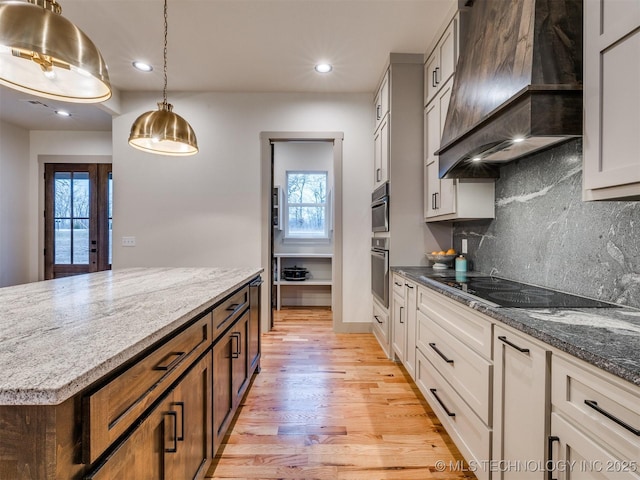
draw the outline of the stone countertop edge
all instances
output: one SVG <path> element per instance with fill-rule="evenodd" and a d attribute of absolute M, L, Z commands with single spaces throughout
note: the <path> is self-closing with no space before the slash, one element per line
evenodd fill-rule
<path fill-rule="evenodd" d="M 434 271 L 431 267 L 391 267 L 391 271 L 404 275 L 417 283 L 469 307 L 543 342 L 635 385 L 640 387 L 640 364 L 631 365 L 606 355 L 608 350 L 601 350 L 597 353 L 574 341 L 568 341 L 576 338 L 576 334 L 568 334 L 565 340 L 557 332 L 564 327 L 555 322 L 545 330 L 545 320 L 537 317 L 541 311 L 561 315 L 571 312 L 588 316 L 596 313 L 603 318 L 609 318 L 618 322 L 629 321 L 620 314 L 629 313 L 637 321 L 630 325 L 637 333 L 633 335 L 619 335 L 620 341 L 627 340 L 630 344 L 626 353 L 640 359 L 640 310 L 624 306 L 617 308 L 557 308 L 537 309 L 494 307 L 471 299 L 459 293 L 457 289 L 429 279 L 429 275 L 451 274 L 456 275 L 453 269 Z M 479 275 L 479 272 L 466 272 L 467 276 Z M 565 329 L 570 329 L 571 325 L 565 322 Z M 554 333 L 551 327 L 557 327 Z M 629 340 L 629 336 L 636 341 Z"/>
<path fill-rule="evenodd" d="M 0 405 L 58 405 L 81 391 L 210 308 L 225 297 L 263 272 L 263 268 L 246 267 L 242 268 L 133 268 L 109 271 L 0 288 L 0 365 Z"/>

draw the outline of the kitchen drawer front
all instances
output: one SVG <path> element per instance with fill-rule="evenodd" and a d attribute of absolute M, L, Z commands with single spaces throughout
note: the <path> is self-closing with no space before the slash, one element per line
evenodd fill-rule
<path fill-rule="evenodd" d="M 637 456 L 630 459 L 621 459 L 614 455 L 595 438 L 590 437 L 570 422 L 556 413 L 551 413 L 551 433 L 554 441 L 550 442 L 550 464 L 557 468 L 552 478 L 559 480 L 640 480 L 640 462 Z"/>
<path fill-rule="evenodd" d="M 450 333 L 481 355 L 488 359 L 492 359 L 492 329 L 493 321 L 488 317 L 425 287 L 420 286 L 418 290 L 418 309 Z"/>
<path fill-rule="evenodd" d="M 249 287 L 246 286 L 221 302 L 213 311 L 213 319 L 214 331 L 213 338 L 216 339 L 236 320 L 249 305 Z"/>
<path fill-rule="evenodd" d="M 387 312 L 378 306 L 374 300 L 373 305 L 373 330 L 376 335 L 381 343 L 385 345 L 389 345 L 390 329 L 389 316 Z"/>
<path fill-rule="evenodd" d="M 589 431 L 600 442 L 620 453 L 626 458 L 633 460 L 640 460 L 640 388 L 609 375 L 576 359 L 569 359 L 559 355 L 552 355 L 552 400 L 553 410 L 571 419 L 572 422 Z M 624 423 L 627 427 L 620 424 Z"/>
<path fill-rule="evenodd" d="M 419 389 L 466 460 L 480 468 L 474 472 L 479 480 L 489 480 L 489 472 L 479 467 L 485 464 L 490 458 L 490 451 L 492 431 L 480 420 L 420 351 L 416 351 L 416 383 Z"/>
<path fill-rule="evenodd" d="M 404 298 L 405 294 L 405 279 L 401 276 L 394 274 L 393 277 L 392 281 L 393 293 L 397 295 L 402 298 Z"/>
<path fill-rule="evenodd" d="M 88 463 L 95 461 L 100 454 L 135 422 L 145 410 L 161 396 L 169 385 L 173 383 L 201 353 L 205 352 L 212 342 L 212 314 L 209 313 L 152 351 L 92 394 L 83 397 L 83 459 Z"/>
<path fill-rule="evenodd" d="M 492 422 L 491 398 L 493 365 L 453 336 L 419 310 L 418 315 L 418 336 L 417 347 L 422 353 L 435 367 L 487 426 L 491 426 Z"/>

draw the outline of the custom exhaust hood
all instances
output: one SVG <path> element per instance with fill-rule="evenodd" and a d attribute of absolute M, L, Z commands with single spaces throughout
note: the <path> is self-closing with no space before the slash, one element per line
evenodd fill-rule
<path fill-rule="evenodd" d="M 582 135 L 582 0 L 476 0 L 468 13 L 466 43 L 460 54 L 455 74 L 451 100 L 445 122 L 439 155 L 439 177 L 444 178 L 499 178 L 499 165 L 566 140 Z"/>

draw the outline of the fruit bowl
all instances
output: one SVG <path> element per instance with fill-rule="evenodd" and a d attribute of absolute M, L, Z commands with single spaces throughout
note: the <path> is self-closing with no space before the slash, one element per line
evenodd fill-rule
<path fill-rule="evenodd" d="M 432 269 L 446 269 L 450 267 L 450 263 L 456 256 L 456 254 L 435 254 L 427 253 L 426 256 L 429 261 L 433 262 Z"/>

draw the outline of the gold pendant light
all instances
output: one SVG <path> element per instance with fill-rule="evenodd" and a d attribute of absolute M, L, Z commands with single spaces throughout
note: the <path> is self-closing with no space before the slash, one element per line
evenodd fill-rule
<path fill-rule="evenodd" d="M 76 26 L 61 15 L 61 6 L 54 0 L 0 1 L 0 83 L 14 89 L 37 96 L 76 103 L 95 103 L 105 101 L 111 97 L 111 88 L 106 64 L 93 42 Z"/>
<path fill-rule="evenodd" d="M 167 15 L 167 0 L 164 0 L 164 78 L 163 101 L 158 103 L 158 110 L 147 112 L 138 117 L 132 125 L 129 140 L 129 145 L 140 150 L 150 153 L 174 156 L 186 156 L 196 154 L 198 149 L 196 136 L 190 124 L 183 118 L 172 111 L 173 106 L 167 102 L 167 32 L 168 28 Z"/>

